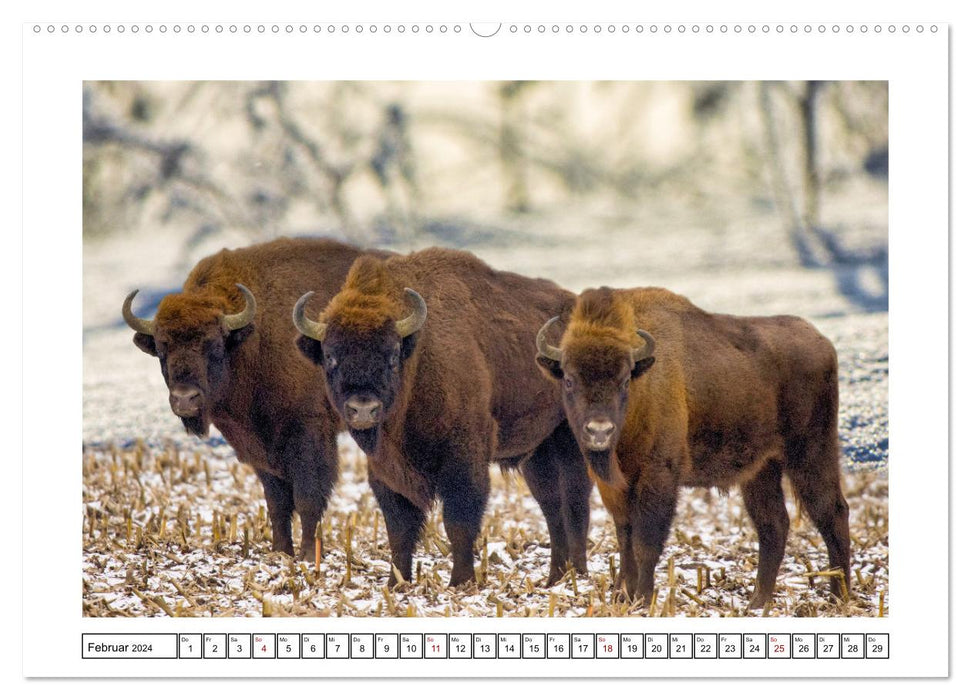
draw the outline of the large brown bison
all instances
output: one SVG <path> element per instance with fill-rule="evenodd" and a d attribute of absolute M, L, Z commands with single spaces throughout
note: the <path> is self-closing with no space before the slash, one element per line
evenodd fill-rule
<path fill-rule="evenodd" d="M 847 504 L 842 494 L 837 427 L 838 395 L 837 360 L 833 345 L 807 322 L 791 316 L 739 317 L 704 312 L 681 296 L 660 288 L 586 290 L 576 301 L 558 348 L 546 338 L 557 318 L 550 319 L 536 334 L 537 364 L 560 385 L 567 417 L 616 527 L 621 553 L 620 585 L 629 595 L 652 599 L 655 569 L 675 512 L 679 486 L 741 487 L 746 508 L 756 527 L 759 541 L 758 574 L 750 608 L 762 607 L 771 599 L 789 527 L 781 480 L 784 473 L 826 542 L 831 566 L 841 571 L 849 587 L 850 547 Z M 831 578 L 833 593 L 841 593 L 841 583 Z"/>
<path fill-rule="evenodd" d="M 323 368 L 329 400 L 368 457 L 369 480 L 386 520 L 393 564 L 406 579 L 411 578 L 412 558 L 427 514 L 436 498 L 442 500 L 444 525 L 453 553 L 452 586 L 473 579 L 474 546 L 489 493 L 488 465 L 493 459 L 508 468 L 519 465 L 548 522 L 552 549 L 550 581 L 560 578 L 568 562 L 584 573 L 591 484 L 554 388 L 535 373 L 530 346 L 536 325 L 571 303 L 573 295 L 550 282 L 493 270 L 471 254 L 434 248 L 385 260 L 364 256 L 355 262 L 344 285 L 317 320 L 306 315 L 307 294 L 293 308 L 293 321 L 302 334 L 297 341 L 304 355 Z"/>
<path fill-rule="evenodd" d="M 283 239 L 234 250 L 224 250 L 199 262 L 188 276 L 181 293 L 168 294 L 160 303 L 154 320 L 137 318 L 130 307 L 137 290 L 124 301 L 123 316 L 135 333 L 134 342 L 142 351 L 159 358 L 172 412 L 179 416 L 188 432 L 204 437 L 214 423 L 243 462 L 251 464 L 262 481 L 272 527 L 273 550 L 294 554 L 290 519 L 295 509 L 302 521 L 301 558 L 314 557 L 314 533 L 337 476 L 336 437 L 340 424 L 326 402 L 324 391 L 316 372 L 301 360 L 293 344 L 290 317 L 293 300 L 309 287 L 319 290 L 320 308 L 338 289 L 361 249 L 324 239 Z"/>

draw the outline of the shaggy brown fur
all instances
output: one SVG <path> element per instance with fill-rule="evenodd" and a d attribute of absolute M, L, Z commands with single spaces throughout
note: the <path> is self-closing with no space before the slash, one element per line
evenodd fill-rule
<path fill-rule="evenodd" d="M 300 359 L 293 345 L 290 314 L 294 301 L 307 289 L 319 290 L 311 305 L 317 313 L 339 287 L 360 249 L 330 240 L 281 238 L 269 243 L 220 252 L 199 262 L 189 275 L 181 292 L 164 297 L 156 314 L 154 335 L 135 333 L 136 346 L 160 359 L 162 373 L 170 390 L 187 387 L 201 392 L 199 415 L 182 419 L 188 430 L 203 437 L 214 423 L 243 462 L 250 463 L 262 480 L 272 526 L 274 549 L 293 555 L 291 516 L 295 509 L 301 516 L 303 535 L 299 554 L 308 560 L 314 557 L 314 532 L 337 476 L 336 436 L 340 423 L 329 409 L 318 374 Z M 241 282 L 252 291 L 258 303 L 253 324 L 228 334 L 220 324 L 221 315 L 240 311 L 246 303 L 236 284 Z"/>
<path fill-rule="evenodd" d="M 746 507 L 758 531 L 760 556 L 757 582 L 750 606 L 759 608 L 770 600 L 784 550 L 788 521 L 780 479 L 785 473 L 826 542 L 831 566 L 843 572 L 848 589 L 850 553 L 847 506 L 841 488 L 837 426 L 838 396 L 837 363 L 834 347 L 808 323 L 796 317 L 739 317 L 707 313 L 680 296 L 661 289 L 588 290 L 579 297 L 560 346 L 563 353 L 560 363 L 542 355 L 536 361 L 561 385 L 565 410 L 616 526 L 621 550 L 621 573 L 619 582 L 629 593 L 650 600 L 655 569 L 674 514 L 678 486 L 741 487 Z M 634 365 L 630 351 L 643 343 L 635 332 L 643 328 L 656 340 L 653 356 Z M 831 590 L 839 595 L 842 585 L 834 578 Z M 609 446 L 604 448 L 604 434 L 610 434 Z"/>
<path fill-rule="evenodd" d="M 341 290 L 331 301 L 320 317 L 321 321 L 328 322 L 335 321 L 349 330 L 362 333 L 376 331 L 389 321 L 398 319 L 406 315 L 408 311 L 402 302 L 402 288 L 398 286 L 381 261 L 371 256 L 362 256 L 352 266 Z"/>
<path fill-rule="evenodd" d="M 548 281 L 494 270 L 469 253 L 434 248 L 384 261 L 363 257 L 353 266 L 343 288 L 319 318 L 328 324 L 322 343 L 303 336 L 298 341 L 306 356 L 324 366 L 329 398 L 337 412 L 356 417 L 358 404 L 381 405 L 373 426 L 350 432 L 369 456 L 369 478 L 386 520 L 394 563 L 404 577 L 411 577 L 413 553 L 426 515 L 436 497 L 442 499 L 445 529 L 453 548 L 452 585 L 473 579 L 473 547 L 489 492 L 488 464 L 495 460 L 506 466 L 522 465 L 524 474 L 547 519 L 552 544 L 551 582 L 562 576 L 568 562 L 584 573 L 590 485 L 582 459 L 571 436 L 554 387 L 535 374 L 530 347 L 536 324 L 572 303 L 573 295 Z M 394 323 L 412 312 L 406 302 L 405 287 L 418 291 L 427 305 L 427 319 L 422 329 L 402 339 L 396 334 Z"/>

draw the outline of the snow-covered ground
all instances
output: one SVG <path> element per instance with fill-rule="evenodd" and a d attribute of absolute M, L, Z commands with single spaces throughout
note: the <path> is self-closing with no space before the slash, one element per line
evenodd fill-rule
<path fill-rule="evenodd" d="M 394 591 L 381 590 L 389 573 L 386 535 L 364 477 L 363 458 L 350 440 L 343 439 L 344 476 L 326 514 L 321 572 L 270 552 L 261 535 L 262 496 L 257 479 L 214 430 L 207 442 L 187 436 L 169 409 L 157 361 L 136 349 L 120 317 L 121 300 L 135 287 L 147 298 L 178 287 L 196 260 L 220 247 L 246 244 L 245 240 L 222 234 L 187 252 L 180 238 L 170 231 L 85 241 L 83 319 L 84 607 L 87 615 L 230 614 L 339 614 L 496 615 L 557 614 L 626 614 L 602 590 L 617 556 L 612 524 L 595 496 L 590 540 L 591 576 L 563 582 L 551 591 L 543 588 L 549 545 L 540 511 L 518 476 L 496 473 L 485 528 L 486 578 L 476 590 L 449 591 L 441 585 L 450 564 L 442 526 L 431 527 L 418 554 L 424 579 Z M 837 270 L 803 266 L 774 213 L 741 206 L 710 213 L 698 206 L 691 216 L 642 213 L 636 216 L 569 212 L 507 220 L 491 227 L 452 221 L 388 246 L 403 251 L 431 245 L 462 245 L 497 267 L 550 278 L 577 292 L 590 286 L 664 286 L 687 296 L 704 309 L 737 314 L 797 314 L 809 319 L 836 344 L 840 360 L 840 432 L 854 527 L 856 598 L 847 608 L 827 602 L 818 577 L 810 588 L 805 572 L 824 567 L 825 557 L 819 535 L 791 507 L 794 523 L 772 614 L 876 615 L 890 603 L 887 587 L 888 315 L 879 301 L 886 292 L 879 270 L 862 266 Z M 654 613 L 695 615 L 740 614 L 754 578 L 757 544 L 739 498 L 694 490 L 683 495 L 678 520 L 657 575 L 659 596 Z M 886 243 L 886 229 L 866 223 L 885 220 L 885 203 L 877 199 L 847 215 L 843 239 L 859 249 Z M 234 541 L 214 540 L 213 518 L 239 518 Z M 673 578 L 666 567 L 669 556 L 675 563 Z M 673 590 L 671 609 L 663 606 Z"/>

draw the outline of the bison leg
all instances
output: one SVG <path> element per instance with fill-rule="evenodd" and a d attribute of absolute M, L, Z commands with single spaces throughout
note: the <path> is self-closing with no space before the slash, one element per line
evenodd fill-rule
<path fill-rule="evenodd" d="M 577 445 L 568 423 L 564 421 L 557 429 L 554 435 L 557 447 L 556 451 L 560 497 L 563 505 L 563 521 L 567 536 L 568 556 L 570 562 L 578 573 L 587 574 L 586 552 L 590 513 L 590 495 L 593 485 L 588 475 L 584 458 Z"/>
<path fill-rule="evenodd" d="M 315 559 L 315 545 L 316 527 L 322 516 L 337 477 L 337 462 L 336 441 L 332 438 L 303 436 L 299 443 L 294 442 L 286 455 L 293 481 L 293 498 L 295 508 L 300 515 L 302 534 L 299 557 L 310 562 Z"/>
<path fill-rule="evenodd" d="M 630 522 L 621 522 L 615 517 L 615 527 L 620 553 L 620 570 L 614 586 L 617 591 L 626 595 L 628 601 L 632 599 L 638 583 L 638 573 L 637 564 L 633 549 L 632 528 Z"/>
<path fill-rule="evenodd" d="M 828 551 L 830 568 L 841 570 L 843 574 L 843 582 L 833 576 L 830 581 L 831 593 L 842 600 L 850 591 L 850 560 L 849 509 L 842 492 L 839 467 L 839 451 L 838 442 L 835 436 L 831 440 L 823 441 L 816 450 L 809 450 L 810 454 L 795 450 L 791 451 L 789 467 L 786 472 L 802 504 L 825 541 Z M 792 456 L 802 458 L 793 464 Z"/>
<path fill-rule="evenodd" d="M 673 482 L 669 483 L 639 486 L 633 493 L 630 508 L 632 547 L 638 573 L 634 595 L 643 599 L 645 605 L 649 605 L 654 593 L 654 575 L 676 511 L 677 487 Z"/>
<path fill-rule="evenodd" d="M 530 491 L 538 503 L 546 521 L 550 539 L 551 551 L 550 569 L 546 586 L 552 586 L 562 578 L 566 570 L 568 542 L 563 520 L 558 486 L 553 465 L 540 453 L 544 448 L 545 443 L 523 464 L 522 473 Z"/>
<path fill-rule="evenodd" d="M 272 550 L 283 552 L 291 556 L 294 554 L 292 539 L 291 518 L 294 508 L 292 489 L 290 484 L 266 471 L 258 469 L 256 471 L 262 483 L 272 530 Z"/>
<path fill-rule="evenodd" d="M 781 464 L 776 460 L 770 460 L 764 469 L 742 487 L 743 500 L 747 511 L 757 530 L 759 545 L 759 559 L 756 585 L 748 607 L 752 609 L 762 608 L 771 600 L 779 568 L 783 557 L 789 526 L 789 520 L 781 483 Z"/>
<path fill-rule="evenodd" d="M 326 507 L 335 479 L 325 472 L 320 475 L 320 479 L 312 485 L 304 484 L 304 488 L 294 488 L 294 497 L 295 507 L 301 518 L 302 535 L 299 554 L 300 558 L 309 561 L 314 561 L 316 554 L 315 542 L 317 525 L 320 521 Z"/>
<path fill-rule="evenodd" d="M 474 579 L 474 550 L 475 540 L 480 530 L 489 492 L 488 464 L 484 462 L 476 465 L 446 460 L 443 464 L 436 485 L 443 504 L 443 521 L 445 530 L 452 547 L 453 567 L 449 586 L 457 586 Z"/>
<path fill-rule="evenodd" d="M 406 581 L 412 581 L 412 559 L 425 522 L 425 513 L 406 498 L 369 476 L 369 483 L 384 516 L 392 555 L 392 563 Z M 389 589 L 398 583 L 393 571 L 389 574 Z"/>
<path fill-rule="evenodd" d="M 592 487 L 583 460 L 568 425 L 564 422 L 523 464 L 522 472 L 531 492 L 539 504 L 547 523 L 551 544 L 551 562 L 547 586 L 552 586 L 565 574 L 568 561 L 578 573 L 586 574 L 586 540 L 589 524 L 589 495 Z"/>

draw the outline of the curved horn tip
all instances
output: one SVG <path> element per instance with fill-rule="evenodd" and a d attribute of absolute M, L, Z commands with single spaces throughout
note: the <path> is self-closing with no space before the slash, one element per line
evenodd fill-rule
<path fill-rule="evenodd" d="M 242 284 L 236 282 L 236 287 L 241 291 L 245 301 L 245 308 L 240 312 L 223 316 L 223 324 L 227 331 L 231 331 L 238 330 L 250 324 L 254 320 L 256 309 L 256 301 L 254 296 L 250 290 Z"/>
<path fill-rule="evenodd" d="M 411 288 L 406 287 L 404 291 L 411 304 L 413 311 L 409 316 L 396 322 L 396 329 L 399 335 L 403 338 L 411 335 L 419 330 L 424 324 L 427 318 L 427 304 L 419 293 Z"/>
<path fill-rule="evenodd" d="M 296 303 L 293 310 L 292 319 L 295 326 L 303 335 L 321 341 L 326 333 L 327 324 L 313 321 L 306 317 L 304 309 L 308 301 L 316 293 L 313 291 L 307 291 Z"/>
<path fill-rule="evenodd" d="M 632 351 L 634 361 L 637 362 L 652 356 L 656 343 L 656 342 L 652 335 L 643 329 L 637 329 L 636 334 L 645 342 L 640 347 L 636 348 Z"/>
<path fill-rule="evenodd" d="M 561 349 L 551 345 L 547 342 L 546 337 L 548 331 L 552 325 L 560 320 L 560 316 L 558 315 L 549 319 L 542 327 L 537 334 L 536 341 L 537 351 L 543 356 L 547 358 L 558 362 L 562 362 L 563 353 Z"/>
<path fill-rule="evenodd" d="M 122 313 L 124 319 L 129 327 L 138 333 L 149 335 L 154 335 L 154 319 L 149 320 L 140 318 L 135 315 L 131 309 L 132 301 L 139 291 L 135 288 L 126 298 L 123 304 Z"/>

